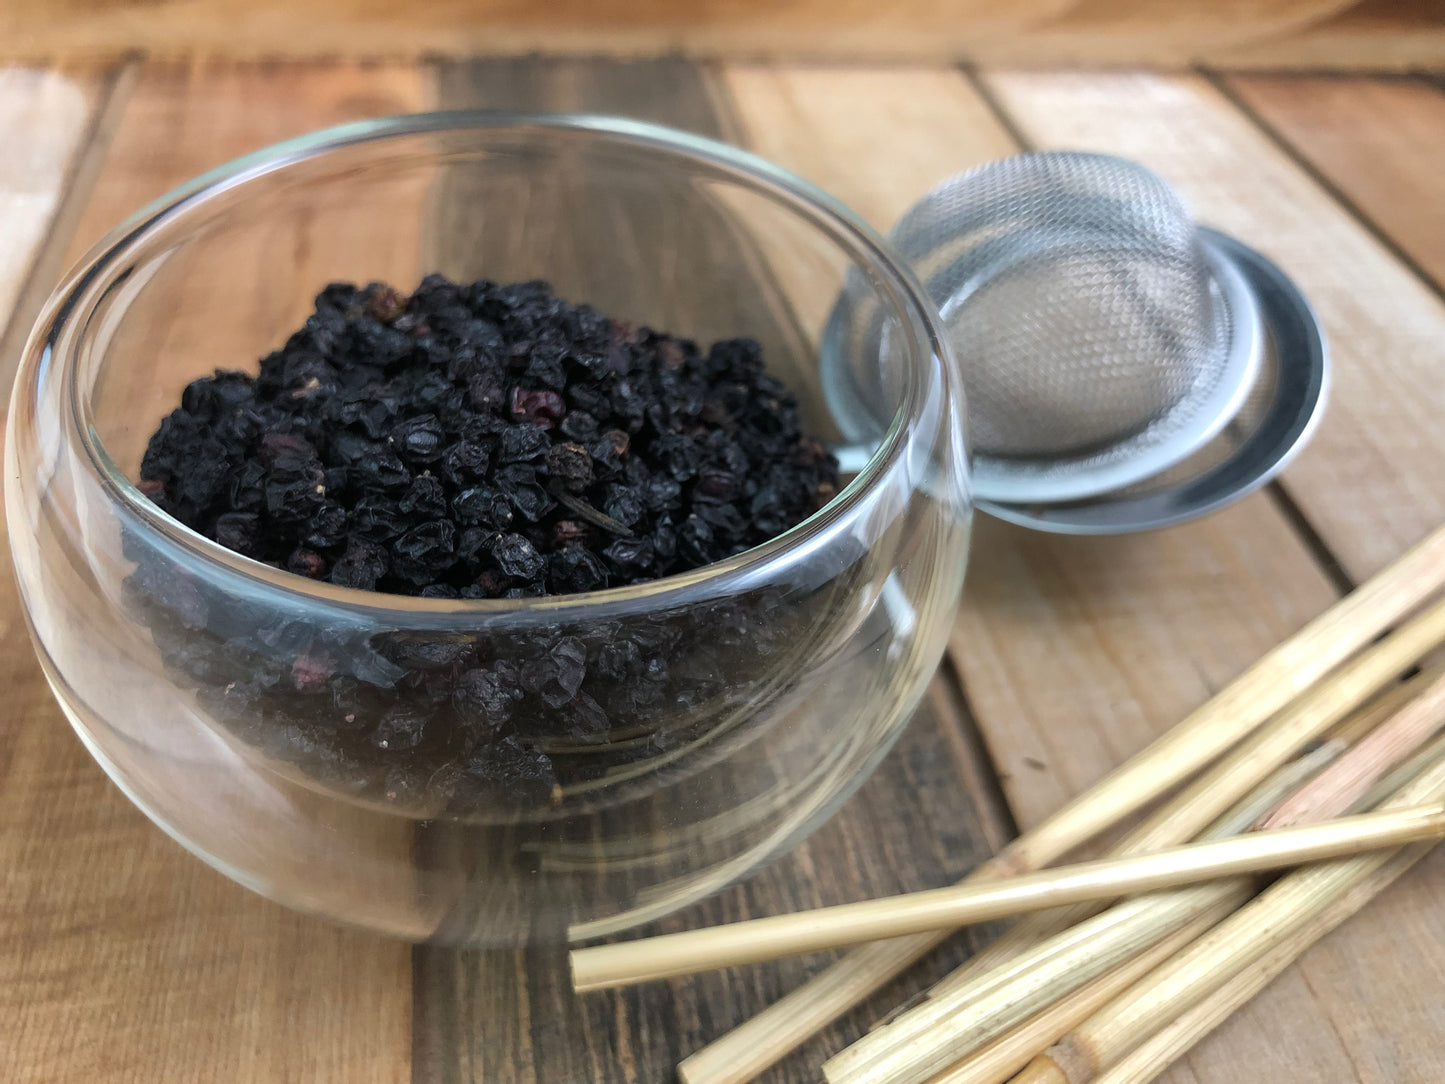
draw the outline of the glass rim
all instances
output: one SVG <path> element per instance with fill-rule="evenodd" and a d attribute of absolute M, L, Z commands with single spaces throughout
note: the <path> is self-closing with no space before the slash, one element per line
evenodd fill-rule
<path fill-rule="evenodd" d="M 659 125 L 601 114 L 455 110 L 398 115 L 332 126 L 262 148 L 200 174 L 141 207 L 94 245 L 53 293 L 26 354 L 39 347 L 58 361 L 64 403 L 89 465 L 105 487 L 149 530 L 207 565 L 268 590 L 349 611 L 392 614 L 405 623 L 419 618 L 537 616 L 552 620 L 576 608 L 624 612 L 664 609 L 694 601 L 695 593 L 737 594 L 838 530 L 904 454 L 910 418 L 917 414 L 919 358 L 944 364 L 946 383 L 953 384 L 948 348 L 925 290 L 880 234 L 834 197 L 784 168 L 729 144 Z M 905 397 L 866 463 L 831 500 L 787 531 L 721 561 L 640 583 L 584 592 L 517 599 L 437 599 L 344 587 L 306 578 L 230 550 L 170 516 L 147 498 L 109 455 L 90 421 L 88 397 L 80 393 L 78 349 L 61 350 L 65 332 L 95 309 L 100 297 L 155 235 L 218 196 L 279 171 L 348 148 L 418 135 L 531 128 L 598 136 L 705 165 L 766 196 L 826 235 L 874 276 L 874 287 L 901 315 L 910 372 Z"/>

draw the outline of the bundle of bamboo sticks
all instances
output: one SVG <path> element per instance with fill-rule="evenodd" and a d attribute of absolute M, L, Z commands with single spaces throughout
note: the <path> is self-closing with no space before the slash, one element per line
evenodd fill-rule
<path fill-rule="evenodd" d="M 1413 864 L 1445 829 L 1445 663 L 1430 660 L 1445 636 L 1445 530 L 1441 529 L 1275 649 L 1158 741 L 951 888 L 648 940 L 576 950 L 574 983 L 587 990 L 873 939 L 765 1011 L 685 1060 L 678 1070 L 685 1084 L 742 1084 L 909 966 L 962 924 L 1032 911 L 981 953 L 822 1067 L 828 1084 L 1071 1084 L 1148 1081 Z M 1099 861 L 1050 870 L 1045 868 L 1122 820 L 1168 798 Z M 1284 866 L 1299 867 L 1269 884 L 1250 874 Z"/>

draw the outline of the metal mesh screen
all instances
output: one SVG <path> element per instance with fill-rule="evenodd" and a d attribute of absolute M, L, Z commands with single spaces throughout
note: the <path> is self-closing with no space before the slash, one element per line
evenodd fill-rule
<path fill-rule="evenodd" d="M 1221 377 L 1229 336 L 1228 320 L 1213 291 L 1191 217 L 1172 189 L 1146 169 L 1119 158 L 1054 151 L 1002 160 L 961 175 L 935 189 L 894 228 L 892 238 L 939 305 L 965 375 L 974 445 L 981 454 L 1014 458 L 1095 456 L 1137 437 L 1152 429 L 1162 436 L 1188 424 L 1191 403 L 1208 397 Z"/>

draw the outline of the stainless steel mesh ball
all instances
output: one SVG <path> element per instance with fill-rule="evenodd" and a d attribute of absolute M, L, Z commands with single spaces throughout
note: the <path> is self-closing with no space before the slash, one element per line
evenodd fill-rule
<path fill-rule="evenodd" d="M 1250 292 L 1234 269 L 1201 244 L 1189 212 L 1169 185 L 1143 167 L 1124 159 L 1078 152 L 1043 152 L 1002 159 L 952 178 L 931 190 L 895 227 L 890 237 L 937 304 L 965 378 L 979 496 L 1004 501 L 1075 500 L 1138 482 L 1188 457 L 1218 432 L 1240 406 L 1259 362 L 1260 325 Z M 844 296 L 829 334 L 877 336 L 872 315 Z M 842 415 L 859 418 L 870 398 L 868 374 L 853 372 L 837 380 Z"/>

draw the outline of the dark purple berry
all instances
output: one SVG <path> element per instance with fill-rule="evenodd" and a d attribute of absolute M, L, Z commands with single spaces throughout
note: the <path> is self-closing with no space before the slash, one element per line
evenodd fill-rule
<path fill-rule="evenodd" d="M 410 529 L 392 545 L 392 573 L 420 586 L 432 582 L 454 563 L 456 529 L 449 520 L 435 520 Z"/>
<path fill-rule="evenodd" d="M 536 460 L 546 456 L 551 445 L 550 439 L 540 426 L 533 424 L 520 424 L 509 428 L 502 434 L 499 451 L 499 461 L 503 463 L 520 463 Z"/>
<path fill-rule="evenodd" d="M 445 432 L 437 418 L 429 413 L 397 422 L 391 434 L 391 443 L 401 459 L 409 463 L 422 464 L 432 463 L 442 454 Z"/>
<path fill-rule="evenodd" d="M 511 392 L 509 403 L 511 414 L 516 418 L 533 424 L 544 429 L 549 429 L 566 414 L 566 406 L 564 400 L 556 391 L 545 389 L 533 391 L 527 391 L 520 387 L 514 387 Z"/>
<path fill-rule="evenodd" d="M 329 579 L 339 586 L 368 590 L 375 590 L 377 582 L 388 572 L 389 562 L 386 552 L 381 546 L 361 538 L 354 538 L 349 541 L 344 555 L 333 564 Z"/>
<path fill-rule="evenodd" d="M 413 749 L 424 740 L 428 723 L 433 718 L 433 714 L 409 704 L 398 704 L 387 711 L 378 723 L 370 738 L 371 744 L 378 749 L 393 753 L 398 753 Z"/>
<path fill-rule="evenodd" d="M 545 565 L 545 559 L 523 535 L 506 533 L 499 535 L 493 545 L 492 555 L 506 575 L 525 580 L 534 579 L 541 573 Z"/>
<path fill-rule="evenodd" d="M 607 565 L 596 553 L 582 545 L 570 544 L 549 556 L 548 582 L 555 594 L 590 592 L 606 586 L 609 578 Z"/>
<path fill-rule="evenodd" d="M 272 432 L 265 435 L 261 440 L 256 457 L 266 469 L 275 472 L 299 473 L 316 463 L 318 458 L 315 450 L 309 442 L 296 434 Z"/>
<path fill-rule="evenodd" d="M 520 698 L 520 690 L 497 673 L 486 669 L 474 669 L 463 673 L 457 680 L 453 697 L 453 705 L 461 722 L 474 737 L 489 739 L 511 718 L 516 700 Z"/>
<path fill-rule="evenodd" d="M 259 538 L 260 518 L 256 513 L 232 512 L 219 516 L 212 530 L 212 537 L 222 546 L 244 555 L 251 556 L 255 555 Z"/>
<path fill-rule="evenodd" d="M 344 541 L 348 527 L 348 517 L 346 511 L 339 504 L 328 500 L 314 514 L 308 526 L 308 533 L 301 538 L 304 544 L 315 549 L 329 549 L 340 544 Z M 332 487 L 328 486 L 328 493 L 332 492 Z"/>
<path fill-rule="evenodd" d="M 428 474 L 414 478 L 408 491 L 396 504 L 396 510 L 407 523 L 447 517 L 447 498 L 445 489 L 438 479 Z"/>
<path fill-rule="evenodd" d="M 585 410 L 574 410 L 566 415 L 560 426 L 561 432 L 570 440 L 580 442 L 590 441 L 598 435 L 598 424 L 596 418 Z"/>
<path fill-rule="evenodd" d="M 490 461 L 490 453 L 485 446 L 464 439 L 448 447 L 443 458 L 442 472 L 447 481 L 457 486 L 464 486 L 485 476 Z"/>
<path fill-rule="evenodd" d="M 287 558 L 286 567 L 288 571 L 313 579 L 322 579 L 328 571 L 328 564 L 324 557 L 312 550 L 302 548 L 298 548 Z"/>
<path fill-rule="evenodd" d="M 406 310 L 408 299 L 390 286 L 380 286 L 371 293 L 366 306 L 368 313 L 384 323 L 392 323 Z"/>

